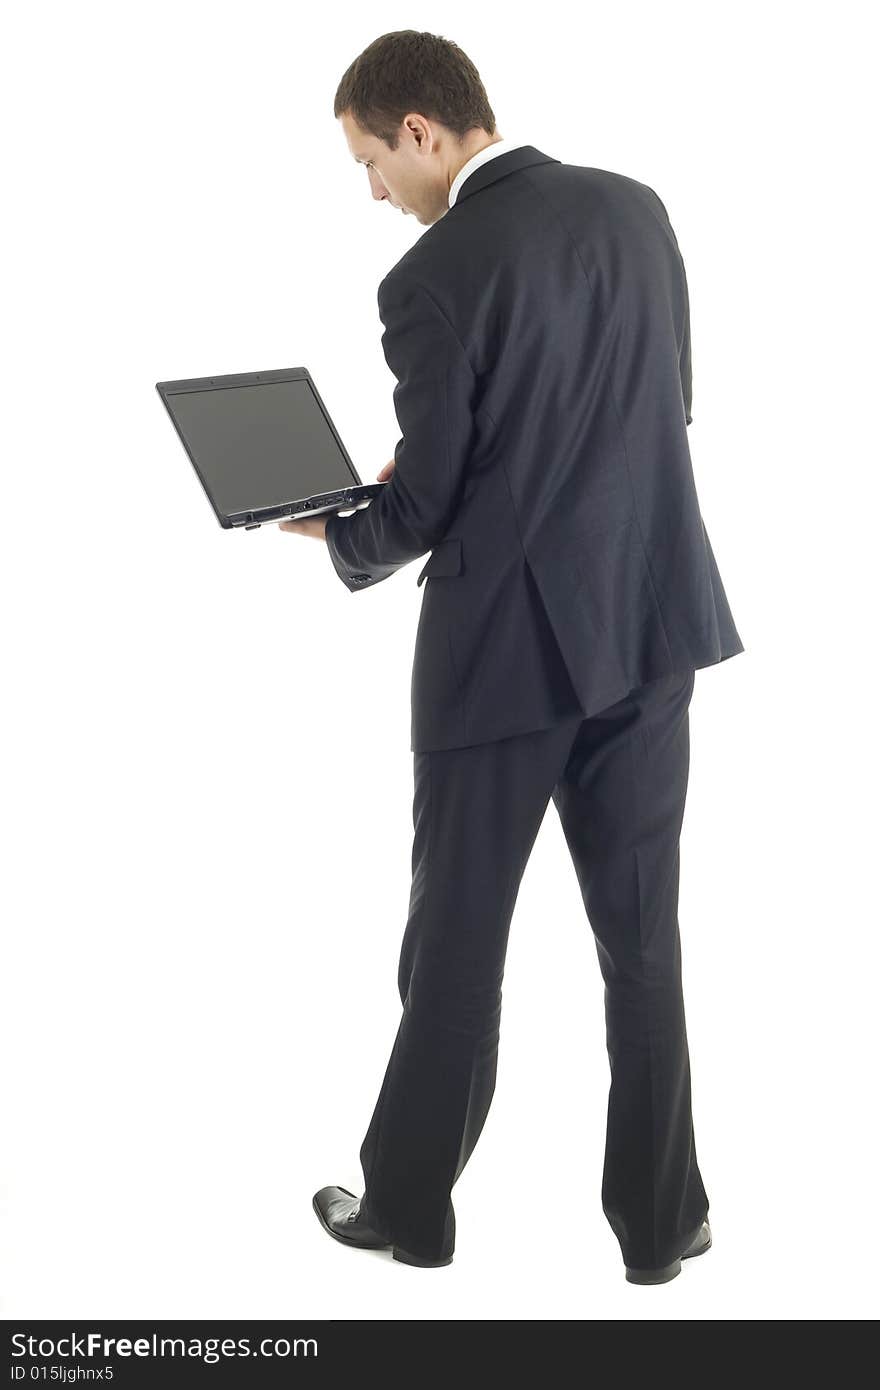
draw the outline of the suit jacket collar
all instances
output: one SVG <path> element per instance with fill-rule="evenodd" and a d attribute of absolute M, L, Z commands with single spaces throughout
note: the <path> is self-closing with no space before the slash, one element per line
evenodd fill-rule
<path fill-rule="evenodd" d="M 465 179 L 458 192 L 455 202 L 449 211 L 453 212 L 462 201 L 502 178 L 519 170 L 538 164 L 548 162 L 562 162 L 530 145 L 521 145 L 485 162 Z"/>

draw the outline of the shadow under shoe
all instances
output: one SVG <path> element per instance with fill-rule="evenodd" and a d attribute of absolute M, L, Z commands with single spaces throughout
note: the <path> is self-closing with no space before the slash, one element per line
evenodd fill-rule
<path fill-rule="evenodd" d="M 656 1284 L 668 1282 L 680 1273 L 682 1260 L 704 1254 L 712 1245 L 711 1231 L 708 1220 L 704 1220 L 696 1233 L 680 1257 L 668 1265 L 654 1269 L 637 1269 L 626 1267 L 626 1280 L 638 1284 Z"/>
<path fill-rule="evenodd" d="M 329 1235 L 344 1244 L 362 1249 L 392 1249 L 392 1257 L 401 1262 L 420 1267 L 438 1267 L 451 1264 L 453 1255 L 438 1259 L 430 1259 L 410 1253 L 382 1237 L 362 1218 L 360 1210 L 360 1199 L 346 1189 L 337 1185 L 328 1185 L 319 1190 L 312 1199 L 312 1204 L 320 1222 Z"/>

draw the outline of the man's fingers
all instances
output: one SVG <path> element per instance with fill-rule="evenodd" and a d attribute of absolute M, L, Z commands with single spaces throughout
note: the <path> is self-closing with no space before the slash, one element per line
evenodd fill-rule
<path fill-rule="evenodd" d="M 320 539 L 324 538 L 326 519 L 321 516 L 311 518 L 289 519 L 278 523 L 279 530 L 310 536 Z"/>

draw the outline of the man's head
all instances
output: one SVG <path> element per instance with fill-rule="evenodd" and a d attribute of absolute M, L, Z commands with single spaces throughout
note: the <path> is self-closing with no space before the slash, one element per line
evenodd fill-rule
<path fill-rule="evenodd" d="M 385 34 L 370 44 L 345 72 L 334 99 L 334 116 L 340 120 L 352 156 L 367 168 L 372 196 L 416 217 L 424 226 L 433 225 L 448 209 L 448 192 L 458 171 L 476 152 L 501 139 L 481 80 L 473 63 L 454 43 L 433 34 L 406 30 Z"/>

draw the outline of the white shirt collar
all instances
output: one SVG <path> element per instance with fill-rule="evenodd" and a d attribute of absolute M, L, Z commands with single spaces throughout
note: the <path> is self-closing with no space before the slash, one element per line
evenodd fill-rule
<path fill-rule="evenodd" d="M 454 205 L 461 187 L 467 177 L 483 164 L 501 154 L 519 147 L 526 142 L 503 139 L 488 145 L 476 153 L 464 164 L 455 177 L 449 191 L 448 203 L 450 208 Z"/>

